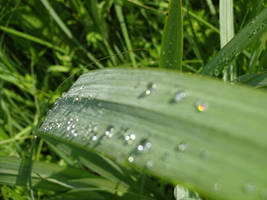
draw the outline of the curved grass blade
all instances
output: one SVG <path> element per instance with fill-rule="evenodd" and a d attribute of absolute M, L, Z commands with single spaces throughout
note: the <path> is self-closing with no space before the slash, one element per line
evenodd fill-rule
<path fill-rule="evenodd" d="M 261 73 L 248 74 L 238 77 L 235 81 L 236 83 L 240 83 L 244 84 L 257 88 L 266 88 L 267 86 L 267 73 L 266 71 Z"/>
<path fill-rule="evenodd" d="M 207 197 L 220 200 L 228 199 L 259 200 L 267 188 L 267 182 L 265 153 L 267 149 L 266 123 L 267 119 L 267 94 L 263 92 L 244 87 L 229 85 L 221 82 L 200 77 L 189 76 L 173 72 L 146 70 L 111 69 L 92 72 L 82 75 L 64 97 L 58 100 L 40 129 L 40 135 L 49 142 L 54 141 L 60 145 L 60 141 L 67 141 L 75 147 L 79 146 L 89 153 L 92 149 L 107 155 L 123 165 L 130 165 L 139 169 L 145 169 L 148 173 L 174 183 L 188 187 Z"/>
<path fill-rule="evenodd" d="M 262 34 L 266 32 L 267 28 L 267 8 L 266 8 L 255 18 L 241 31 L 228 43 L 224 46 L 212 60 L 206 65 L 201 73 L 203 74 L 210 75 L 217 74 L 221 72 L 224 68 L 224 67 L 230 63 L 233 58 L 238 55 L 241 51 L 247 47 L 254 41 L 258 39 Z"/>
<path fill-rule="evenodd" d="M 177 69 L 182 72 L 183 47 L 183 28 L 182 7 L 182 1 L 180 0 L 170 0 L 169 5 L 168 15 L 166 18 L 163 35 L 162 38 L 162 43 L 160 59 L 160 67 L 164 68 L 168 68 Z"/>

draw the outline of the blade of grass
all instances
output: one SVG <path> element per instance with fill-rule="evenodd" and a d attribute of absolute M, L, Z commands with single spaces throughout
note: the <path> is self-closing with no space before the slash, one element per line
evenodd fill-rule
<path fill-rule="evenodd" d="M 221 48 L 223 48 L 234 36 L 234 23 L 233 4 L 233 0 L 229 0 L 225 1 L 226 0 L 220 0 L 219 6 L 220 8 L 220 38 Z M 223 73 L 223 77 L 224 81 L 229 81 L 227 80 L 233 81 L 236 77 L 235 69 L 233 63 L 231 63 L 227 69 L 224 69 Z"/>
<path fill-rule="evenodd" d="M 92 53 L 88 52 L 79 42 L 72 34 L 70 30 L 68 28 L 60 18 L 53 8 L 47 0 L 41 0 L 42 3 L 47 10 L 51 16 L 55 21 L 68 38 L 74 42 L 74 43 L 78 45 L 87 56 L 97 67 L 102 68 L 104 67 L 95 57 Z"/>
<path fill-rule="evenodd" d="M 267 8 L 265 8 L 261 13 L 260 12 L 256 18 L 255 18 L 242 30 L 228 43 L 224 46 L 210 62 L 206 65 L 201 73 L 207 75 L 211 75 L 220 73 L 226 65 L 230 63 L 236 56 L 253 42 L 259 38 L 262 34 L 266 32 L 267 26 Z"/>
<path fill-rule="evenodd" d="M 82 149 L 84 158 L 93 150 L 104 154 L 126 166 L 130 165 L 141 171 L 145 168 L 148 173 L 170 182 L 188 187 L 211 199 L 226 200 L 224 199 L 260 200 L 260 192 L 265 190 L 267 184 L 265 151 L 267 147 L 266 123 L 267 119 L 266 106 L 267 96 L 265 92 L 244 87 L 229 85 L 218 81 L 200 77 L 195 77 L 173 72 L 146 70 L 110 69 L 88 73 L 81 76 L 65 96 L 57 102 L 57 106 L 48 115 L 40 130 L 40 134 L 44 139 L 57 145 L 69 143 L 70 149 Z M 251 182 L 257 186 L 257 190 L 247 193 L 247 187 Z M 68 130 L 69 124 L 76 126 Z M 55 123 L 56 119 L 60 124 L 59 128 Z M 91 160 L 87 166 L 95 164 Z M 91 129 L 97 125 L 96 131 Z"/>
<path fill-rule="evenodd" d="M 259 88 L 263 88 L 267 87 L 267 73 L 266 71 L 264 72 L 251 74 L 247 74 L 239 77 L 235 80 L 236 83 L 240 83 L 248 85 L 254 87 Z"/>
<path fill-rule="evenodd" d="M 115 5 L 115 8 L 116 14 L 120 24 L 122 32 L 127 48 L 129 52 L 129 54 L 133 67 L 137 67 L 136 61 L 135 59 L 135 55 L 134 55 L 131 43 L 128 33 L 124 18 L 120 2 L 120 0 L 116 0 L 114 1 Z"/>
<path fill-rule="evenodd" d="M 189 15 L 202 24 L 209 28 L 213 30 L 214 32 L 219 34 L 220 33 L 219 29 L 204 19 L 203 19 L 199 16 L 193 12 L 183 7 L 182 6 L 182 11 L 189 14 Z M 142 3 L 142 2 L 135 0 L 127 0 L 128 2 L 140 7 L 144 8 L 158 14 L 165 15 L 165 13 L 158 10 L 152 7 L 147 6 Z"/>
<path fill-rule="evenodd" d="M 162 38 L 161 54 L 160 57 L 159 66 L 163 68 L 168 68 L 177 69 L 182 72 L 183 47 L 183 29 L 182 8 L 182 1 L 180 0 L 170 0 L 169 3 L 168 16 L 166 17 L 163 35 Z"/>
<path fill-rule="evenodd" d="M 115 183 L 95 175 L 89 173 L 85 170 L 76 168 L 59 166 L 55 164 L 42 162 L 34 162 L 32 172 L 33 186 L 35 189 L 38 188 L 50 190 L 56 192 L 69 190 L 70 191 L 74 191 L 78 189 L 93 188 L 105 191 L 112 193 L 121 192 L 123 195 L 127 190 L 127 186 L 120 184 L 116 185 Z M 26 168 L 28 164 L 29 164 L 27 160 L 22 160 L 12 157 L 6 157 L 0 156 L 0 184 L 16 185 L 27 186 Z"/>
<path fill-rule="evenodd" d="M 51 48 L 60 52 L 64 53 L 65 51 L 65 50 L 57 46 L 56 46 L 49 42 L 45 41 L 41 39 L 25 33 L 15 30 L 14 29 L 3 26 L 0 25 L 0 30 L 4 31 L 5 32 L 22 38 L 28 40 L 45 46 L 49 48 Z"/>

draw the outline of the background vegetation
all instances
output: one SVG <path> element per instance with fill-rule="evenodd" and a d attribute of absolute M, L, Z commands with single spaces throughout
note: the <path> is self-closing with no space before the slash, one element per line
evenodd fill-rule
<path fill-rule="evenodd" d="M 0 152 L 1 156 L 12 156 L 23 159 L 30 157 L 30 153 L 32 137 L 39 119 L 48 106 L 45 102 L 53 103 L 61 94 L 62 90 L 56 88 L 65 80 L 64 88 L 68 88 L 80 74 L 94 69 L 114 67 L 151 68 L 158 68 L 165 15 L 168 7 L 168 2 L 163 0 L 149 1 L 127 0 L 123 1 L 113 0 L 100 1 L 94 0 L 73 0 L 67 1 L 61 0 L 49 1 L 50 5 L 44 0 L 39 1 L 31 0 L 0 0 Z M 183 71 L 190 74 L 198 74 L 220 49 L 219 12 L 219 2 L 207 0 L 183 1 L 184 35 L 184 51 L 182 67 Z M 266 88 L 267 51 L 266 47 L 267 33 L 254 42 L 237 56 L 232 63 L 236 68 L 235 76 L 239 77 L 233 82 L 242 82 L 253 86 Z M 234 29 L 236 34 L 267 6 L 265 0 L 239 0 L 234 2 Z M 49 163 L 55 163 L 59 166 L 67 166 L 66 161 L 40 140 L 36 145 L 36 152 L 33 156 L 34 160 Z M 2 185 L 0 196 L 4 199 L 28 199 L 28 193 L 27 188 Z M 173 186 L 150 177 L 148 180 L 160 185 L 161 191 L 156 193 L 157 187 L 145 189 L 147 193 L 152 193 L 160 199 L 173 198 Z M 35 192 L 36 199 L 53 199 L 54 192 L 41 189 Z M 214 77 L 218 79 L 224 79 L 224 75 L 219 72 Z M 141 183 L 143 179 L 141 175 L 140 179 Z"/>

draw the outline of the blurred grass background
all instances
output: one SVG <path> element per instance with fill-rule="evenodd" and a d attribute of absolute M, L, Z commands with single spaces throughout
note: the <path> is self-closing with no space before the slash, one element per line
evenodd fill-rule
<path fill-rule="evenodd" d="M 30 157 L 31 137 L 44 108 L 48 108 L 46 102 L 54 102 L 61 94 L 61 90 L 55 90 L 66 78 L 71 77 L 65 85 L 71 84 L 81 73 L 95 69 L 111 67 L 149 67 L 158 68 L 158 64 L 165 16 L 168 6 L 168 1 L 164 0 L 107 0 L 103 1 L 97 0 L 55 0 L 51 1 L 45 0 L 0 0 L 0 155 L 8 155 L 23 158 Z M 184 7 L 183 11 L 184 25 L 184 53 L 182 66 L 184 72 L 191 73 L 198 73 L 203 67 L 220 49 L 219 18 L 219 1 L 203 0 L 183 1 Z M 267 58 L 266 47 L 267 33 L 237 57 L 234 61 L 237 76 L 264 72 L 267 68 Z M 234 29 L 236 33 L 240 30 L 266 6 L 266 0 L 239 0 L 234 2 Z M 36 148 L 35 160 L 65 164 L 61 159 L 48 149 L 46 145 L 41 141 Z M 0 196 L 5 199 L 27 199 L 26 191 L 19 187 L 2 186 Z M 222 75 L 218 75 L 217 79 L 222 79 Z"/>

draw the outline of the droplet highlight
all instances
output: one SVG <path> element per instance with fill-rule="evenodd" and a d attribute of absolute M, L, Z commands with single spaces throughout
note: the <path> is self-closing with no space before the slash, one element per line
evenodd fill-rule
<path fill-rule="evenodd" d="M 197 101 L 195 105 L 197 110 L 197 111 L 202 112 L 204 112 L 208 110 L 208 104 L 205 102 Z"/>

